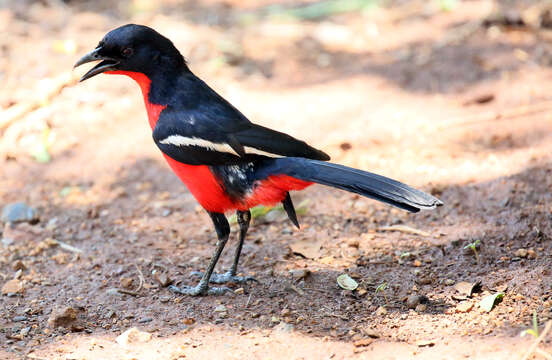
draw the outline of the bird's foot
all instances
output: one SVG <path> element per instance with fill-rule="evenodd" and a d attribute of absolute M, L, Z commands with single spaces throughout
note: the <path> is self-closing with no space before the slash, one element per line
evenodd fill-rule
<path fill-rule="evenodd" d="M 251 281 L 258 282 L 258 280 L 253 277 L 249 276 L 238 276 L 230 271 L 223 274 L 212 273 L 210 280 L 210 283 L 220 284 L 231 283 L 235 283 L 237 284 L 242 283 L 246 283 L 247 281 Z M 204 273 L 197 271 L 191 272 L 191 276 L 202 277 Z"/>
<path fill-rule="evenodd" d="M 194 296 L 207 295 L 223 295 L 228 292 L 229 293 L 234 293 L 231 289 L 227 287 L 215 287 L 201 286 L 201 284 L 197 284 L 199 285 L 193 287 L 191 286 L 183 286 L 179 287 L 172 285 L 169 286 L 169 290 L 179 294 L 186 295 Z"/>

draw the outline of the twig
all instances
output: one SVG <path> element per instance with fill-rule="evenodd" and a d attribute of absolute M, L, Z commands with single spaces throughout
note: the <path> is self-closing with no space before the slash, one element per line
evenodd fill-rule
<path fill-rule="evenodd" d="M 249 294 L 249 296 L 245 306 L 247 308 L 249 305 L 251 298 L 252 294 Z"/>
<path fill-rule="evenodd" d="M 53 79 L 51 79 L 53 83 L 50 88 L 46 92 L 46 94 L 42 94 L 28 102 L 24 103 L 19 103 L 8 108 L 0 113 L 0 132 L 2 131 L 15 122 L 37 109 L 48 104 L 53 98 L 60 94 L 63 89 L 68 86 L 71 86 L 77 83 L 79 78 L 73 72 L 67 72 Z"/>
<path fill-rule="evenodd" d="M 330 291 L 319 289 L 307 287 L 304 287 L 305 291 L 306 290 L 316 291 L 324 293 L 328 293 Z"/>
<path fill-rule="evenodd" d="M 117 288 L 117 291 L 120 293 L 129 295 L 134 296 L 136 297 L 140 295 L 138 292 L 131 291 Z"/>
<path fill-rule="evenodd" d="M 304 296 L 304 291 L 292 284 L 290 284 L 288 288 L 294 291 L 301 296 Z"/>
<path fill-rule="evenodd" d="M 42 360 L 47 360 L 47 358 L 37 356 L 37 355 L 32 354 L 28 354 L 25 356 L 31 359 Z"/>
<path fill-rule="evenodd" d="M 58 240 L 54 239 L 54 242 L 60 247 L 65 250 L 66 250 L 77 253 L 83 253 L 83 250 L 80 249 L 66 243 Z"/>
<path fill-rule="evenodd" d="M 139 277 L 139 284 L 138 288 L 135 291 L 136 293 L 140 291 L 142 288 L 145 280 L 142 272 L 136 263 L 134 263 L 135 268 L 136 267 Z"/>
<path fill-rule="evenodd" d="M 507 109 L 502 112 L 493 111 L 479 112 L 475 114 L 465 116 L 447 121 L 443 122 L 434 128 L 439 131 L 453 127 L 467 126 L 474 125 L 484 122 L 495 122 L 509 120 L 514 118 L 523 117 L 530 115 L 535 115 L 544 112 L 552 111 L 552 99 L 546 99 L 539 103 L 526 105 L 522 105 L 509 109 Z"/>
<path fill-rule="evenodd" d="M 391 226 L 387 226 L 381 227 L 376 229 L 376 231 L 395 231 L 412 234 L 423 236 L 425 237 L 430 236 L 430 233 L 417 229 L 404 225 L 393 225 Z"/>
<path fill-rule="evenodd" d="M 345 321 L 349 321 L 350 319 L 347 317 L 343 315 L 329 313 L 327 312 L 324 313 L 328 316 L 335 317 L 341 319 Z"/>
<path fill-rule="evenodd" d="M 536 339 L 527 352 L 523 357 L 521 360 L 527 360 L 537 348 L 539 344 L 546 336 L 552 326 L 552 321 L 548 321 L 545 326 L 545 328 L 538 338 Z"/>
<path fill-rule="evenodd" d="M 549 353 L 539 348 L 536 348 L 535 351 L 537 353 L 545 358 L 549 360 L 552 360 L 552 354 Z"/>
<path fill-rule="evenodd" d="M 153 263 L 152 266 L 153 268 L 157 268 L 156 267 L 161 269 L 166 272 L 168 272 L 168 271 L 167 267 L 163 265 L 160 263 Z"/>

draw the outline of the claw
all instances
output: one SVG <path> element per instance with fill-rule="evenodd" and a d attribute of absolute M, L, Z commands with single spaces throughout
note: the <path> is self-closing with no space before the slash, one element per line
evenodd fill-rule
<path fill-rule="evenodd" d="M 238 284 L 241 283 L 245 283 L 248 281 L 260 282 L 253 277 L 249 276 L 237 276 L 229 271 L 223 274 L 212 273 L 210 280 L 210 283 L 220 284 L 229 283 L 234 283 Z M 190 273 L 190 276 L 201 277 L 203 276 L 203 273 L 198 271 L 194 271 Z"/>
<path fill-rule="evenodd" d="M 194 296 L 205 295 L 223 295 L 228 292 L 233 294 L 233 292 L 230 288 L 226 287 L 213 287 L 211 288 L 207 287 L 203 288 L 198 285 L 194 287 L 188 286 L 178 287 L 171 284 L 168 289 L 178 294 Z"/>

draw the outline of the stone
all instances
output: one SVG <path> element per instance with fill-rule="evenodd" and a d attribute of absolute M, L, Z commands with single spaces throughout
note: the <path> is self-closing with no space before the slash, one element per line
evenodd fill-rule
<path fill-rule="evenodd" d="M 34 223 L 38 221 L 38 215 L 35 209 L 34 209 L 23 202 L 16 202 L 4 206 L 0 219 L 3 223 L 14 223 L 25 222 Z"/>
<path fill-rule="evenodd" d="M 310 273 L 310 271 L 306 269 L 296 269 L 298 270 L 293 270 L 289 271 L 290 274 L 294 280 L 298 281 L 307 277 Z"/>
<path fill-rule="evenodd" d="M 474 304 L 472 302 L 466 301 L 462 301 L 464 302 L 461 302 L 456 306 L 455 311 L 458 313 L 464 313 L 468 312 L 473 308 Z"/>
<path fill-rule="evenodd" d="M 78 314 L 77 310 L 71 307 L 66 307 L 62 309 L 54 309 L 48 320 L 48 325 L 53 328 L 61 327 L 68 328 L 72 328 L 75 323 L 77 319 L 77 314 Z"/>
<path fill-rule="evenodd" d="M 2 295 L 16 294 L 24 292 L 23 291 L 23 285 L 21 281 L 16 279 L 11 279 L 13 280 L 10 280 L 4 284 L 1 290 Z"/>
<path fill-rule="evenodd" d="M 381 306 L 377 308 L 376 313 L 377 316 L 383 316 L 387 315 L 388 312 L 385 307 Z"/>
<path fill-rule="evenodd" d="M 361 339 L 354 342 L 353 345 L 356 347 L 362 347 L 369 346 L 374 340 L 370 338 L 364 338 L 366 339 Z"/>
<path fill-rule="evenodd" d="M 150 341 L 152 337 L 151 333 L 140 331 L 138 328 L 134 327 L 127 330 L 117 337 L 116 340 L 117 343 L 122 346 L 128 346 L 134 344 L 140 343 L 144 343 Z"/>
<path fill-rule="evenodd" d="M 408 308 L 412 309 L 416 308 L 417 305 L 421 303 L 421 301 L 422 297 L 418 295 L 411 295 L 407 298 L 406 303 Z"/>
<path fill-rule="evenodd" d="M 526 258 L 528 255 L 528 250 L 526 249 L 521 248 L 517 250 L 516 250 L 514 254 L 516 256 L 522 258 Z"/>
<path fill-rule="evenodd" d="M 294 330 L 294 325 L 289 323 L 283 322 L 281 322 L 273 328 L 275 329 L 273 330 L 281 332 L 288 333 Z"/>

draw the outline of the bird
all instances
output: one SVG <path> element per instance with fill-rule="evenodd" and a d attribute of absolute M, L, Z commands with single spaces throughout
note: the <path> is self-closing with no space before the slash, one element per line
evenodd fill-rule
<path fill-rule="evenodd" d="M 170 290 L 183 295 L 220 295 L 231 291 L 227 286 L 213 287 L 208 284 L 240 283 L 256 279 L 246 276 L 237 276 L 238 263 L 251 219 L 250 209 L 256 206 L 281 204 L 291 222 L 299 228 L 299 223 L 289 192 L 302 190 L 314 184 L 320 184 L 344 190 L 386 203 L 410 212 L 435 208 L 443 204 L 438 198 L 394 180 L 380 175 L 330 162 L 327 154 L 290 135 L 253 123 L 243 114 L 191 71 L 185 59 L 171 40 L 149 27 L 135 24 L 127 24 L 109 31 L 95 48 L 77 61 L 74 68 L 90 62 L 100 61 L 80 78 L 81 82 L 100 74 L 126 75 L 135 81 L 141 89 L 154 142 L 162 153 L 169 166 L 209 215 L 213 223 L 217 237 L 215 250 L 204 273 L 193 273 L 201 278 L 195 286 L 171 286 Z M 239 237 L 232 264 L 228 271 L 220 274 L 213 271 L 230 236 L 230 226 L 225 214 L 235 210 L 239 227 Z"/>

